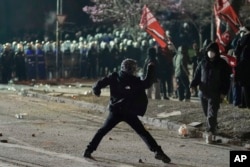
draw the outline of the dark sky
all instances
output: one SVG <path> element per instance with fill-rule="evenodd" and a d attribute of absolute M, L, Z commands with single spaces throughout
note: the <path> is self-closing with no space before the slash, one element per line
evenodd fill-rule
<path fill-rule="evenodd" d="M 57 0 L 0 0 L 0 41 L 6 40 L 14 33 L 26 31 L 29 31 L 51 29 L 53 30 L 55 26 L 54 27 L 53 17 L 51 16 L 55 16 L 56 10 L 56 4 Z M 83 26 L 89 24 L 90 22 L 87 15 L 82 11 L 82 7 L 88 4 L 89 0 L 63 0 L 63 12 L 67 17 L 66 22 L 69 22 L 79 26 Z"/>

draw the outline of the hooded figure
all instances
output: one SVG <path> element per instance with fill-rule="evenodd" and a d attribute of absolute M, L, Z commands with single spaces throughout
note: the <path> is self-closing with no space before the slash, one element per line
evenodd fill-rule
<path fill-rule="evenodd" d="M 147 66 L 147 64 L 152 63 L 154 63 L 155 67 L 154 73 L 152 77 L 153 77 L 153 86 L 148 89 L 147 90 L 147 97 L 150 98 L 161 99 L 160 92 L 160 83 L 159 78 L 160 80 L 159 62 L 157 58 L 157 54 L 156 49 L 157 48 L 151 47 L 147 49 L 147 57 L 145 61 L 143 69 L 144 69 L 144 75 L 146 74 Z"/>
<path fill-rule="evenodd" d="M 231 69 L 225 60 L 220 57 L 219 48 L 218 43 L 213 42 L 207 45 L 205 58 L 200 62 L 197 68 L 194 77 L 190 85 L 191 89 L 199 85 L 199 95 L 203 111 L 206 118 L 207 124 L 206 130 L 208 133 L 207 138 L 207 142 L 211 144 L 211 136 L 216 133 L 217 123 L 217 114 L 220 107 L 220 103 L 222 99 L 226 96 L 229 90 L 230 86 L 230 79 Z"/>
<path fill-rule="evenodd" d="M 157 53 L 155 48 L 154 47 L 150 47 L 147 51 L 147 57 L 144 64 L 144 75 L 146 74 L 147 66 L 148 63 L 151 62 L 155 64 L 155 71 L 154 78 L 154 82 L 157 82 L 157 78 L 159 78 L 159 73 L 158 69 L 159 63 L 157 57 Z"/>
<path fill-rule="evenodd" d="M 154 71 L 154 67 L 153 63 L 149 63 L 147 67 L 147 73 L 146 78 L 142 79 L 136 76 L 137 64 L 136 60 L 130 59 L 124 59 L 121 64 L 121 70 L 119 73 L 115 72 L 108 76 L 101 79 L 95 83 L 93 87 L 93 91 L 96 96 L 100 96 L 102 87 L 103 88 L 109 85 L 110 91 L 109 115 L 104 124 L 97 132 L 87 147 L 83 155 L 84 157 L 88 158 L 92 158 L 91 153 L 96 150 L 103 137 L 113 128 L 120 122 L 123 121 L 130 125 L 144 141 L 152 152 L 155 152 L 155 158 L 161 160 L 166 163 L 168 163 L 172 160 L 165 154 L 155 140 L 151 135 L 145 128 L 137 116 L 139 115 L 143 116 L 146 110 L 148 102 L 145 92 L 145 89 L 149 88 L 152 84 L 152 75 Z"/>

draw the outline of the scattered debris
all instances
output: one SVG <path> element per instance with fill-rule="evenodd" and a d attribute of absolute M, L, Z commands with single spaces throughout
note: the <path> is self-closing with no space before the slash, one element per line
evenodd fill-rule
<path fill-rule="evenodd" d="M 68 93 L 66 95 L 66 93 L 61 96 L 66 97 L 70 97 L 74 99 L 78 97 L 80 95 L 76 94 L 72 94 Z"/>
<path fill-rule="evenodd" d="M 86 91 L 85 90 L 84 95 L 92 95 L 92 91 L 90 90 Z"/>
<path fill-rule="evenodd" d="M 167 106 L 165 105 L 158 105 L 158 108 L 161 108 Z"/>
<path fill-rule="evenodd" d="M 46 95 L 53 96 L 60 96 L 64 94 L 62 93 L 49 93 Z"/>
<path fill-rule="evenodd" d="M 25 113 L 18 113 L 20 114 L 15 114 L 15 117 L 18 119 L 23 119 L 25 115 L 26 116 L 29 114 Z"/>
<path fill-rule="evenodd" d="M 172 111 L 174 112 L 166 113 L 168 112 L 163 112 L 159 114 L 157 114 L 157 117 L 160 118 L 166 118 L 172 116 L 181 115 L 181 111 Z"/>
<path fill-rule="evenodd" d="M 245 146 L 244 147 L 249 150 L 250 150 L 250 144 L 245 144 Z"/>
<path fill-rule="evenodd" d="M 178 130 L 179 135 L 184 136 L 184 137 L 188 136 L 188 129 L 186 125 L 187 124 L 182 124 Z"/>
<path fill-rule="evenodd" d="M 195 127 L 199 127 L 204 123 L 200 122 L 190 122 L 192 123 L 188 124 L 190 126 Z"/>
<path fill-rule="evenodd" d="M 8 140 L 4 139 L 2 140 L 0 140 L 1 143 L 8 143 Z"/>
<path fill-rule="evenodd" d="M 190 127 L 188 129 L 188 136 L 191 138 L 202 138 L 203 136 L 203 132 L 196 128 Z"/>

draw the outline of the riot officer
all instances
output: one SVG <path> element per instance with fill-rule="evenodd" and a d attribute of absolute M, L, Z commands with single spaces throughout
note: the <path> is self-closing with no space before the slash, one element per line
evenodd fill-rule
<path fill-rule="evenodd" d="M 14 54 L 11 48 L 11 44 L 10 43 L 6 43 L 4 46 L 4 50 L 1 56 L 1 60 L 2 76 L 2 83 L 6 84 L 7 83 L 11 80 L 12 76 L 12 73 L 14 65 L 13 61 L 14 57 Z"/>
<path fill-rule="evenodd" d="M 23 81 L 27 79 L 26 75 L 26 71 L 25 58 L 23 46 L 21 43 L 18 43 L 17 46 L 17 52 L 16 50 L 14 59 L 15 67 L 15 74 L 17 78 L 19 81 Z"/>

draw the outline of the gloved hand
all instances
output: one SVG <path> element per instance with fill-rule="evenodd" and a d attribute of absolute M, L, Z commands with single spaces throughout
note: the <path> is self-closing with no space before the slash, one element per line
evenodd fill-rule
<path fill-rule="evenodd" d="M 101 90 L 99 89 L 93 88 L 93 93 L 97 96 L 99 97 L 101 93 Z"/>

